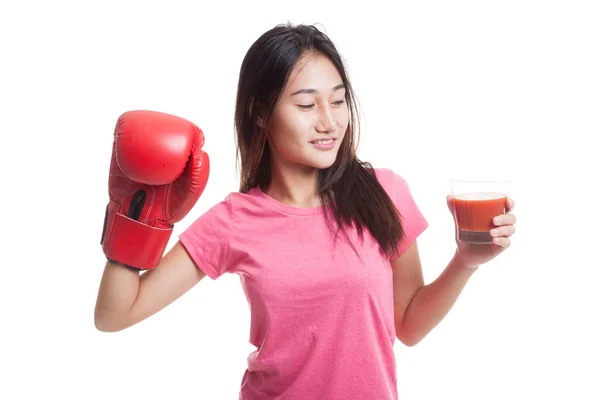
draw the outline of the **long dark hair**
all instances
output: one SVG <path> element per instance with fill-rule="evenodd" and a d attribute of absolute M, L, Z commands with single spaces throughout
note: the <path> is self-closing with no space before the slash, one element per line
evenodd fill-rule
<path fill-rule="evenodd" d="M 346 101 L 349 107 L 350 121 L 335 162 L 331 167 L 319 170 L 317 191 L 322 203 L 328 207 L 325 216 L 332 229 L 331 217 L 345 234 L 344 226 L 354 224 L 361 238 L 365 227 L 380 245 L 382 252 L 390 257 L 395 256 L 395 250 L 403 234 L 399 216 L 391 200 L 378 181 L 370 163 L 360 161 L 355 153 L 359 137 L 359 119 L 355 97 L 340 54 L 328 36 L 313 25 L 294 25 L 290 23 L 278 25 L 266 32 L 255 41 L 249 49 L 242 63 L 239 78 L 235 114 L 235 124 L 237 151 L 237 161 L 240 168 L 240 192 L 246 193 L 254 187 L 267 185 L 271 179 L 270 151 L 267 139 L 267 133 L 260 121 L 268 121 L 284 89 L 290 74 L 297 62 L 306 53 L 317 52 L 327 57 L 336 67 L 346 88 Z"/>

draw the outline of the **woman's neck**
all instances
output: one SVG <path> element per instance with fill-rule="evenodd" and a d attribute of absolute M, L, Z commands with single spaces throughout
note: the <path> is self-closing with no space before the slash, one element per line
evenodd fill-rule
<path fill-rule="evenodd" d="M 314 168 L 306 167 L 304 168 L 273 168 L 270 182 L 263 190 L 267 195 L 280 202 L 292 206 L 303 208 L 311 208 L 321 206 L 321 201 L 317 193 L 317 183 L 318 169 Z"/>

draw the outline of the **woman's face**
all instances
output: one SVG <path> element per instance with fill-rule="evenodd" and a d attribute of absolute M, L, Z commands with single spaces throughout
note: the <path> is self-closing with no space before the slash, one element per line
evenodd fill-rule
<path fill-rule="evenodd" d="M 339 148 L 349 122 L 349 114 L 345 96 L 345 89 L 340 75 L 331 61 L 323 55 L 317 53 L 303 56 L 292 71 L 287 84 L 268 124 L 268 138 L 272 155 L 272 161 L 285 168 L 314 168 L 321 169 L 328 168 L 335 162 Z"/>

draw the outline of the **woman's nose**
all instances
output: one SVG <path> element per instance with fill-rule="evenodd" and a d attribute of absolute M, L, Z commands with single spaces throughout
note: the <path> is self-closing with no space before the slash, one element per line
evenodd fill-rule
<path fill-rule="evenodd" d="M 318 123 L 316 128 L 318 132 L 327 133 L 331 133 L 335 131 L 337 126 L 331 112 L 329 110 L 325 110 L 320 113 Z"/>

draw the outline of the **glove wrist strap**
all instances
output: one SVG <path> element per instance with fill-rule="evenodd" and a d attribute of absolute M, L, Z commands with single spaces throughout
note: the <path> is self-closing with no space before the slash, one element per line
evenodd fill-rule
<path fill-rule="evenodd" d="M 173 230 L 173 227 L 169 228 L 161 228 L 149 226 L 119 213 L 114 213 L 114 221 L 108 221 L 102 246 L 105 254 L 108 260 L 113 260 L 122 264 L 139 269 L 148 269 L 155 268 L 160 263 Z"/>

